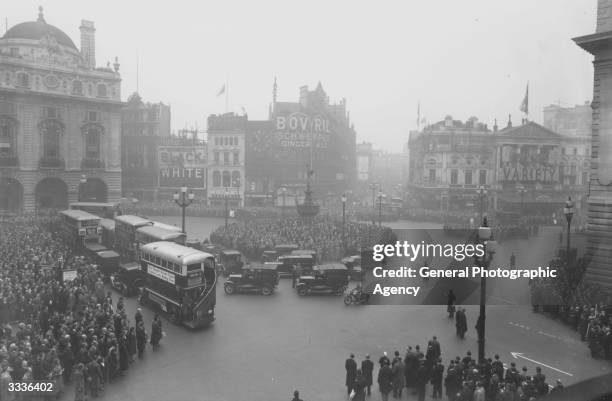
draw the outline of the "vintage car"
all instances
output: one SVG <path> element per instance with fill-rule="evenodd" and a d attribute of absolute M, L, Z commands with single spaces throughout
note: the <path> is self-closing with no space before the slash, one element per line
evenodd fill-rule
<path fill-rule="evenodd" d="M 316 264 L 318 260 L 317 253 L 315 250 L 305 249 L 297 249 L 299 250 L 295 250 L 291 251 L 290 255 L 294 256 L 298 256 L 311 255 L 315 264 Z"/>
<path fill-rule="evenodd" d="M 261 259 L 261 263 L 271 262 L 275 262 L 278 258 L 278 253 L 274 250 L 265 250 L 262 252 Z"/>
<path fill-rule="evenodd" d="M 351 256 L 347 256 L 340 261 L 346 266 L 349 271 L 349 275 L 351 280 L 358 281 L 362 281 L 364 271 L 361 267 L 361 255 L 353 255 Z"/>
<path fill-rule="evenodd" d="M 222 272 L 224 277 L 228 277 L 231 273 L 239 273 L 244 265 L 240 251 L 231 249 L 226 249 L 219 252 L 218 261 L 218 265 Z"/>
<path fill-rule="evenodd" d="M 243 268 L 240 273 L 231 273 L 224 284 L 224 292 L 229 295 L 239 292 L 258 292 L 264 295 L 271 295 L 277 286 L 279 281 L 279 276 L 276 268 L 276 264 L 267 264 L 254 266 L 248 265 Z"/>
<path fill-rule="evenodd" d="M 104 278 L 105 282 L 109 280 L 111 275 L 117 271 L 119 264 L 120 255 L 112 250 L 102 250 L 104 251 L 97 252 L 95 260 Z"/>
<path fill-rule="evenodd" d="M 275 250 L 277 254 L 277 258 L 278 257 L 289 254 L 293 251 L 299 249 L 299 246 L 295 244 L 280 244 L 275 246 Z"/>
<path fill-rule="evenodd" d="M 345 265 L 338 263 L 332 263 L 314 266 L 310 273 L 300 277 L 297 286 L 297 291 L 300 296 L 304 296 L 314 292 L 318 293 L 325 292 L 330 292 L 338 296 L 342 296 L 348 285 L 349 280 L 348 271 Z"/>
<path fill-rule="evenodd" d="M 281 276 L 286 277 L 291 277 L 294 271 L 297 267 L 299 265 L 302 273 L 310 272 L 315 264 L 316 263 L 312 256 L 312 255 L 307 254 L 305 255 L 288 255 L 280 256 L 277 261 L 278 265 L 278 271 Z"/>
<path fill-rule="evenodd" d="M 111 287 L 119 292 L 125 297 L 138 294 L 140 287 L 144 286 L 146 275 L 140 268 L 140 265 L 136 262 L 132 262 L 128 263 L 124 263 L 120 264 L 116 272 L 110 277 Z"/>

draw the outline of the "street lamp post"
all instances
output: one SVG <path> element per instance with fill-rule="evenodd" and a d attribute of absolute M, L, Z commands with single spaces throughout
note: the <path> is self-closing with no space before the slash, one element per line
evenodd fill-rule
<path fill-rule="evenodd" d="M 175 202 L 182 210 L 182 232 L 186 235 L 185 222 L 185 213 L 186 209 L 193 201 L 195 197 L 194 193 L 191 191 L 187 195 L 187 187 L 184 183 L 180 190 L 180 196 L 178 192 L 173 193 L 173 198 Z"/>
<path fill-rule="evenodd" d="M 570 233 L 571 223 L 574 213 L 574 204 L 569 196 L 568 199 L 563 210 L 566 218 L 567 224 L 567 250 L 566 248 L 568 268 L 570 261 Z"/>
<path fill-rule="evenodd" d="M 78 195 L 78 200 L 79 202 L 83 202 L 83 194 L 85 186 L 87 183 L 87 176 L 84 174 L 82 174 L 80 179 L 80 183 Z"/>
<path fill-rule="evenodd" d="M 379 190 L 378 196 L 379 200 L 379 227 L 382 227 L 382 203 L 383 195 L 382 191 Z"/>
<path fill-rule="evenodd" d="M 481 275 L 480 296 L 480 308 L 478 320 L 476 325 L 478 337 L 478 359 L 481 363 L 485 358 L 485 348 L 486 296 L 486 274 Z M 478 237 L 479 243 L 485 245 L 485 252 L 481 259 L 477 257 L 477 260 L 485 270 L 488 270 L 495 251 L 496 242 L 493 240 L 491 228 L 488 226 L 488 222 L 485 216 L 482 221 L 482 225 L 478 230 Z"/>
<path fill-rule="evenodd" d="M 284 218 L 286 203 L 286 197 L 287 189 L 288 188 L 284 187 L 281 189 L 282 197 L 282 202 L 281 217 Z"/>
<path fill-rule="evenodd" d="M 343 257 L 346 253 L 346 230 L 345 226 L 346 222 L 346 204 L 347 198 L 345 194 L 343 194 L 341 199 L 342 203 L 342 237 Z"/>
<path fill-rule="evenodd" d="M 520 209 L 522 215 L 524 212 L 524 196 L 527 191 L 527 189 L 520 183 L 518 184 L 517 185 L 517 190 L 520 195 L 521 202 L 520 205 Z"/>
<path fill-rule="evenodd" d="M 378 184 L 376 183 L 372 183 L 370 186 L 370 187 L 372 191 L 372 224 L 375 225 L 375 217 L 376 191 Z"/>
<path fill-rule="evenodd" d="M 225 211 L 224 215 L 225 223 L 225 228 L 227 231 L 228 226 L 229 208 L 228 209 L 229 193 L 229 189 L 226 187 L 224 191 L 224 197 Z"/>
<path fill-rule="evenodd" d="M 484 198 L 485 198 L 487 194 L 487 190 L 484 186 L 480 185 L 477 191 L 480 199 L 480 219 L 482 222 L 484 214 L 484 208 L 483 210 L 484 204 Z"/>

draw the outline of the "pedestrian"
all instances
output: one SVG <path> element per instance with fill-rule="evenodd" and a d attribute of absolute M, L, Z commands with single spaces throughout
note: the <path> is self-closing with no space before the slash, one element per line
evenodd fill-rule
<path fill-rule="evenodd" d="M 75 365 L 73 376 L 73 381 L 75 385 L 75 392 L 74 401 L 84 401 L 86 396 L 85 395 L 86 390 L 85 389 L 85 384 L 84 365 L 80 362 Z"/>
<path fill-rule="evenodd" d="M 485 390 L 480 381 L 476 382 L 476 388 L 473 395 L 473 401 L 485 401 Z"/>
<path fill-rule="evenodd" d="M 291 401 L 303 401 L 299 396 L 299 391 L 297 390 L 295 390 L 293 394 L 293 397 Z"/>
<path fill-rule="evenodd" d="M 429 380 L 429 373 L 425 364 L 421 362 L 417 372 L 417 377 L 416 388 L 418 399 L 418 401 L 424 401 L 426 393 L 426 385 Z"/>
<path fill-rule="evenodd" d="M 379 360 L 379 366 L 381 369 L 384 364 L 390 365 L 390 359 L 389 359 L 386 351 L 384 351 L 383 354 Z"/>
<path fill-rule="evenodd" d="M 366 358 L 361 364 L 361 370 L 364 377 L 367 393 L 369 397 L 371 394 L 371 388 L 373 381 L 373 372 L 374 364 L 370 359 L 370 355 L 368 354 L 364 357 Z"/>
<path fill-rule="evenodd" d="M 159 347 L 159 343 L 162 337 L 162 323 L 159 314 L 156 314 L 152 323 L 151 336 L 150 343 L 152 346 L 153 350 L 155 350 Z"/>
<path fill-rule="evenodd" d="M 444 367 L 442 364 L 442 360 L 438 359 L 432 370 L 431 383 L 433 387 L 433 391 L 432 398 L 436 399 L 438 398 L 442 398 L 442 387 Z"/>
<path fill-rule="evenodd" d="M 130 327 L 127 334 L 126 339 L 128 353 L 129 357 L 129 361 L 130 363 L 134 362 L 136 353 L 137 353 L 136 336 L 136 332 L 134 327 Z"/>
<path fill-rule="evenodd" d="M 365 401 L 366 393 L 366 380 L 360 368 L 357 371 L 355 380 L 352 387 L 352 392 L 353 396 L 352 401 Z"/>
<path fill-rule="evenodd" d="M 142 310 L 139 306 L 135 314 L 135 323 L 137 326 L 139 322 L 143 321 L 143 317 Z"/>
<path fill-rule="evenodd" d="M 405 367 L 402 360 L 399 356 L 399 351 L 396 357 L 393 362 L 392 370 L 393 378 L 393 394 L 394 398 L 401 398 L 403 388 L 405 384 Z"/>
<path fill-rule="evenodd" d="M 432 336 L 432 340 L 429 341 L 428 346 L 431 346 L 435 360 L 439 359 L 441 356 L 441 347 L 439 341 L 438 341 L 436 336 Z"/>
<path fill-rule="evenodd" d="M 100 389 L 102 376 L 101 368 L 99 364 L 96 359 L 92 359 L 86 366 L 87 377 L 88 389 L 88 393 L 93 397 L 98 397 Z"/>
<path fill-rule="evenodd" d="M 137 324 L 136 331 L 136 339 L 138 354 L 138 359 L 142 359 L 145 349 L 147 341 L 147 334 L 144 326 L 144 322 L 142 320 Z"/>
<path fill-rule="evenodd" d="M 118 347 L 119 355 L 119 361 L 120 375 L 123 376 L 125 371 L 127 371 L 129 367 L 129 353 L 128 351 L 126 337 L 124 336 L 119 339 L 119 344 L 118 342 L 119 348 Z"/>
<path fill-rule="evenodd" d="M 449 315 L 448 316 L 449 320 L 454 318 L 455 310 L 455 305 L 456 297 L 452 289 L 449 289 L 449 291 L 447 297 L 447 311 Z"/>
<path fill-rule="evenodd" d="M 345 384 L 347 388 L 347 394 L 350 394 L 353 388 L 353 385 L 355 381 L 357 372 L 357 365 L 354 359 L 354 354 L 351 353 L 349 358 L 345 361 L 345 365 L 346 375 Z"/>
<path fill-rule="evenodd" d="M 393 387 L 393 383 L 392 379 L 393 379 L 392 371 L 387 361 L 384 361 L 380 369 L 379 370 L 377 382 L 379 386 L 379 390 L 381 393 L 381 397 L 382 401 L 388 401 L 388 396 L 391 391 Z"/>

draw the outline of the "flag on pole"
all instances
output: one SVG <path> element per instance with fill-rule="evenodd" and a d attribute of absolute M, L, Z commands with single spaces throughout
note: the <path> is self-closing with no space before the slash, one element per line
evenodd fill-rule
<path fill-rule="evenodd" d="M 528 105 L 529 91 L 529 83 L 527 83 L 526 92 L 523 100 L 520 106 L 520 111 L 523 112 L 528 115 L 529 103 Z"/>
<path fill-rule="evenodd" d="M 224 84 L 219 91 L 216 96 L 219 97 L 223 95 L 225 93 L 226 89 L 226 85 Z"/>

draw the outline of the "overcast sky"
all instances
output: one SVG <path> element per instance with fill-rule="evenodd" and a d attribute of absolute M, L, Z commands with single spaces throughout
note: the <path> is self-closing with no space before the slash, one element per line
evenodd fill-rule
<path fill-rule="evenodd" d="M 333 102 L 345 98 L 360 141 L 372 141 L 376 147 L 398 152 L 406 141 L 409 131 L 416 128 L 417 103 L 421 101 L 421 115 L 434 123 L 448 114 L 463 121 L 473 115 L 492 126 L 494 117 L 504 126 L 510 113 L 516 123 L 522 118 L 519 109 L 528 80 L 530 84 L 530 119 L 541 123 L 543 106 L 561 101 L 563 106 L 581 103 L 592 98 L 592 58 L 573 43 L 570 38 L 595 32 L 596 0 L 456 0 L 348 1 L 340 0 L 146 1 L 124 0 L 84 1 L 4 0 L 0 16 L 11 26 L 21 22 L 36 19 L 39 5 L 44 7 L 46 21 L 65 31 L 79 47 L 80 19 L 94 20 L 96 28 L 97 64 L 101 66 L 118 55 L 121 66 L 123 100 L 136 90 L 136 62 L 138 54 L 140 91 L 144 101 L 171 103 L 173 129 L 197 126 L 204 130 L 208 114 L 225 112 L 225 98 L 215 96 L 225 82 L 229 83 L 229 111 L 247 110 L 250 119 L 266 119 L 275 75 L 278 82 L 278 100 L 297 101 L 300 85 L 308 85 L 313 89 L 320 80 Z"/>

